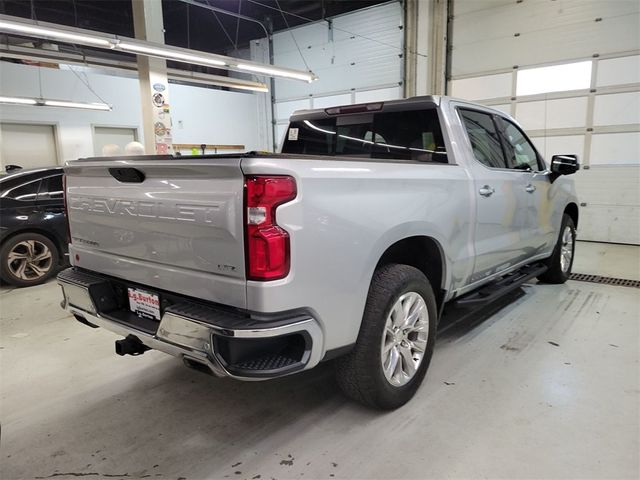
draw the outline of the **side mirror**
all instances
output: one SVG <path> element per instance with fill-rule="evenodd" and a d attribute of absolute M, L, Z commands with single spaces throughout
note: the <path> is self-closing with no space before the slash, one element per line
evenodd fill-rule
<path fill-rule="evenodd" d="M 8 173 L 18 170 L 21 170 L 22 168 L 22 167 L 18 165 L 14 165 L 10 164 L 5 166 L 5 172 Z"/>
<path fill-rule="evenodd" d="M 551 160 L 551 172 L 560 175 L 570 175 L 576 173 L 580 167 L 578 161 L 578 156 L 573 154 L 569 155 L 554 155 Z"/>

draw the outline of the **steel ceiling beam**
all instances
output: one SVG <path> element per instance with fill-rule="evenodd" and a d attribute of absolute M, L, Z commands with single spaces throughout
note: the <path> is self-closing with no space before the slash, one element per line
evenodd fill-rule
<path fill-rule="evenodd" d="M 6 15 L 0 15 L 0 31 L 31 38 L 40 38 L 58 42 L 82 45 L 109 50 L 123 51 L 140 55 L 162 58 L 188 64 L 192 64 L 237 71 L 244 73 L 272 77 L 280 77 L 311 82 L 317 79 L 313 72 L 275 66 L 258 62 L 163 44 L 139 40 L 83 29 L 67 27 L 56 24 L 34 21 Z"/>
<path fill-rule="evenodd" d="M 133 60 L 117 60 L 59 51 L 42 49 L 35 47 L 28 47 L 3 44 L 0 48 L 0 57 L 49 63 L 73 65 L 126 72 L 130 74 L 124 76 L 137 76 L 137 63 Z M 204 85 L 210 85 L 248 91 L 255 91 L 264 92 L 269 91 L 264 83 L 248 81 L 235 78 L 169 68 L 167 72 L 170 80 L 178 80 L 183 82 Z"/>

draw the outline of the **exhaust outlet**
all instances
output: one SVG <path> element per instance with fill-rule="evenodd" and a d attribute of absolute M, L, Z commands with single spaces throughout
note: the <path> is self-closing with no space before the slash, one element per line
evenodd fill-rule
<path fill-rule="evenodd" d="M 140 355 L 150 349 L 150 348 L 143 344 L 138 338 L 133 335 L 129 335 L 125 338 L 120 340 L 115 341 L 115 353 L 121 356 L 127 355 L 131 355 L 135 356 Z"/>

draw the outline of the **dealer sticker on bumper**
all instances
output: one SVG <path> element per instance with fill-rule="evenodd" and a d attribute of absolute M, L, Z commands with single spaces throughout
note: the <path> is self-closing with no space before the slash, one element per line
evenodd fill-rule
<path fill-rule="evenodd" d="M 160 303 L 158 295 L 141 290 L 132 288 L 128 288 L 129 305 L 131 311 L 141 317 L 157 320 L 160 320 Z"/>

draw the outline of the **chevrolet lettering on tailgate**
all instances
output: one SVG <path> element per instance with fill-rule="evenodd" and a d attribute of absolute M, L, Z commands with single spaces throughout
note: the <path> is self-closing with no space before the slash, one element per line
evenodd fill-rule
<path fill-rule="evenodd" d="M 135 201 L 112 198 L 88 197 L 69 195 L 68 200 L 68 209 L 110 215 L 125 215 L 134 217 L 153 218 L 164 220 L 176 220 L 208 224 L 214 222 L 216 213 L 220 211 L 222 205 L 181 204 L 177 203 L 171 204 L 161 202 L 143 201 Z"/>

